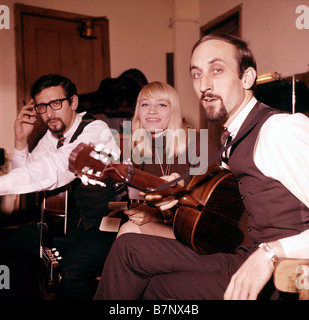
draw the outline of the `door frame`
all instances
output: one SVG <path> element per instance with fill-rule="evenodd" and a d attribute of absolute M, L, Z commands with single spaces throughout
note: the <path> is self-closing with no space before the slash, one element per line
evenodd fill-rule
<path fill-rule="evenodd" d="M 24 99 L 26 92 L 24 74 L 23 40 L 23 15 L 30 15 L 50 18 L 70 21 L 75 22 L 82 19 L 89 18 L 96 18 L 91 16 L 78 14 L 43 8 L 21 4 L 15 4 L 14 10 L 15 28 L 15 37 L 16 59 L 16 72 L 17 80 L 16 78 L 17 90 L 17 102 L 18 110 L 22 104 L 22 100 Z M 99 24 L 103 26 L 103 37 L 102 41 L 103 45 L 102 52 L 105 59 L 103 59 L 103 72 L 104 78 L 110 77 L 110 56 L 109 33 L 109 26 L 108 19 L 102 21 L 96 21 L 96 24 Z"/>
<path fill-rule="evenodd" d="M 237 20 L 237 23 L 238 29 L 235 35 L 241 38 L 242 34 L 242 4 L 240 4 L 228 11 L 212 20 L 200 28 L 200 35 L 203 36 L 211 32 L 215 32 L 217 28 L 223 27 L 227 25 L 229 21 L 233 20 Z M 224 33 L 230 33 L 231 35 L 231 30 L 225 29 Z"/>

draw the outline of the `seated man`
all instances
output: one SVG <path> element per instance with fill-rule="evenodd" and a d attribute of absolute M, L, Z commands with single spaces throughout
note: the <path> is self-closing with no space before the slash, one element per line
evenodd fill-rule
<path fill-rule="evenodd" d="M 248 217 L 248 233 L 254 245 L 239 247 L 235 253 L 216 253 L 208 255 L 200 255 L 176 240 L 140 234 L 126 234 L 119 237 L 114 244 L 104 267 L 101 279 L 103 285 L 98 288 L 94 299 L 237 299 L 278 298 L 279 294 L 275 289 L 271 280 L 274 264 L 278 258 L 293 255 L 300 258 L 308 258 L 309 220 L 309 130 L 309 119 L 301 114 L 283 114 L 257 101 L 252 91 L 256 78 L 256 62 L 246 43 L 240 39 L 227 35 L 207 35 L 198 41 L 193 48 L 191 59 L 191 74 L 195 91 L 202 103 L 207 120 L 221 123 L 231 134 L 232 138 L 241 137 L 228 153 L 228 164 L 231 171 L 237 179 Z M 146 200 L 152 200 L 149 195 Z"/>
<path fill-rule="evenodd" d="M 86 298 L 91 299 L 94 293 L 92 282 L 97 272 L 101 270 L 116 233 L 105 233 L 99 231 L 99 225 L 103 216 L 108 214 L 108 202 L 115 198 L 114 184 L 106 179 L 106 187 L 96 186 L 84 186 L 69 169 L 69 156 L 79 143 L 104 143 L 106 149 L 117 158 L 120 152 L 108 126 L 102 120 L 96 120 L 86 112 L 77 113 L 78 101 L 76 86 L 71 80 L 62 76 L 52 74 L 40 77 L 33 85 L 31 92 L 32 99 L 20 110 L 14 125 L 15 133 L 14 155 L 12 159 L 13 170 L 7 174 L 0 177 L 0 195 L 30 193 L 45 190 L 53 190 L 72 183 L 74 208 L 70 215 L 67 234 L 58 244 L 64 249 L 61 253 L 63 258 L 60 264 L 63 280 L 64 296 L 72 298 Z M 5 297 L 17 298 L 24 297 L 29 297 L 29 289 L 34 286 L 33 282 L 35 278 L 31 278 L 32 260 L 39 257 L 40 243 L 39 229 L 35 223 L 20 228 L 11 232 L 0 240 L 0 263 L 9 267 L 11 280 L 11 290 L 2 290 L 0 294 Z M 31 153 L 28 149 L 27 140 L 33 129 L 38 116 L 42 118 L 48 129 Z"/>

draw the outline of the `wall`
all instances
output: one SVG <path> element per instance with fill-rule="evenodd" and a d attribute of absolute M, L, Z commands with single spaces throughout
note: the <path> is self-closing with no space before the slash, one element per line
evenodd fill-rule
<path fill-rule="evenodd" d="M 173 51 L 172 44 L 172 32 L 169 26 L 173 0 L 87 0 L 55 0 L 51 1 L 43 0 L 23 0 L 22 3 L 26 5 L 42 7 L 51 9 L 95 16 L 106 16 L 109 20 L 111 65 L 111 77 L 117 77 L 125 70 L 131 68 L 138 68 L 144 73 L 149 81 L 159 80 L 166 81 L 166 53 Z M 14 20 L 14 4 L 19 2 L 14 0 L 0 0 L 0 4 L 9 6 L 11 18 L 9 30 L 0 30 L 0 147 L 4 148 L 11 154 L 14 137 L 13 124 L 16 117 L 16 74 Z"/>
<path fill-rule="evenodd" d="M 238 5 L 243 3 L 243 36 L 249 43 L 257 58 L 259 74 L 276 71 L 285 76 L 308 71 L 309 29 L 299 30 L 294 26 L 297 15 L 295 11 L 297 6 L 301 4 L 309 5 L 308 0 L 157 0 L 55 0 L 51 1 L 43 0 L 22 0 L 23 4 L 95 16 L 108 16 L 110 29 L 111 71 L 111 77 L 117 77 L 125 70 L 133 67 L 142 70 L 150 81 L 158 80 L 165 81 L 166 75 L 165 56 L 167 52 L 175 52 L 175 86 L 180 95 L 184 116 L 194 126 L 198 126 L 199 120 L 199 105 L 193 91 L 188 69 L 189 65 L 190 49 L 199 36 L 199 27 L 205 24 Z M 11 15 L 11 28 L 7 30 L 0 30 L 0 147 L 4 148 L 11 154 L 14 139 L 13 126 L 16 115 L 16 82 L 15 43 L 13 11 L 15 0 L 0 0 L 0 4 L 9 6 Z"/>
<path fill-rule="evenodd" d="M 174 5 L 173 15 L 171 23 L 174 53 L 175 83 L 175 87 L 179 94 L 182 108 L 182 114 L 186 121 L 195 128 L 199 128 L 199 102 L 193 89 L 192 82 L 189 70 L 191 52 L 192 47 L 199 37 L 199 8 L 200 0 L 175 0 Z"/>
<path fill-rule="evenodd" d="M 16 117 L 16 81 L 15 58 L 15 43 L 14 30 L 12 26 L 13 12 L 14 11 L 10 10 L 10 29 L 4 29 L 0 30 L 0 147 L 4 148 L 7 151 L 11 152 L 14 137 L 13 124 Z M 10 5 L 11 1 L 2 0 L 0 5 Z"/>
<path fill-rule="evenodd" d="M 242 37 L 249 42 L 250 47 L 254 53 L 258 64 L 258 74 L 263 74 L 277 71 L 283 76 L 289 76 L 295 73 L 302 73 L 308 71 L 309 57 L 309 29 L 297 29 L 295 21 L 300 14 L 296 14 L 296 8 L 300 5 L 307 5 L 309 8 L 309 0 L 211 0 L 206 1 L 201 1 L 200 14 L 200 20 L 202 25 L 210 21 L 240 4 L 242 4 L 243 9 L 242 32 Z M 309 20 L 309 11 L 307 15 Z"/>

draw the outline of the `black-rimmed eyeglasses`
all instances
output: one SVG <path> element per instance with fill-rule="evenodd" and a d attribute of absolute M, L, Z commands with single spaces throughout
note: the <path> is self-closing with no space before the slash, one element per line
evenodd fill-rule
<path fill-rule="evenodd" d="M 37 113 L 42 114 L 46 113 L 47 109 L 47 106 L 51 106 L 49 107 L 54 110 L 58 110 L 62 108 L 62 102 L 66 100 L 70 101 L 70 98 L 61 98 L 63 99 L 59 99 L 53 100 L 48 103 L 43 103 L 35 105 L 34 108 L 35 109 Z"/>

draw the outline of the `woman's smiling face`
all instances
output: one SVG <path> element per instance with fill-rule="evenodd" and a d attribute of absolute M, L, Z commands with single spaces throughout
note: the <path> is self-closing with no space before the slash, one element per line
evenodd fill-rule
<path fill-rule="evenodd" d="M 161 99 L 150 99 L 152 98 L 141 97 L 140 102 L 139 115 L 141 123 L 143 128 L 148 130 L 153 133 L 157 130 L 163 130 L 167 128 L 171 117 L 171 112 L 172 112 L 170 103 L 165 100 Z"/>

